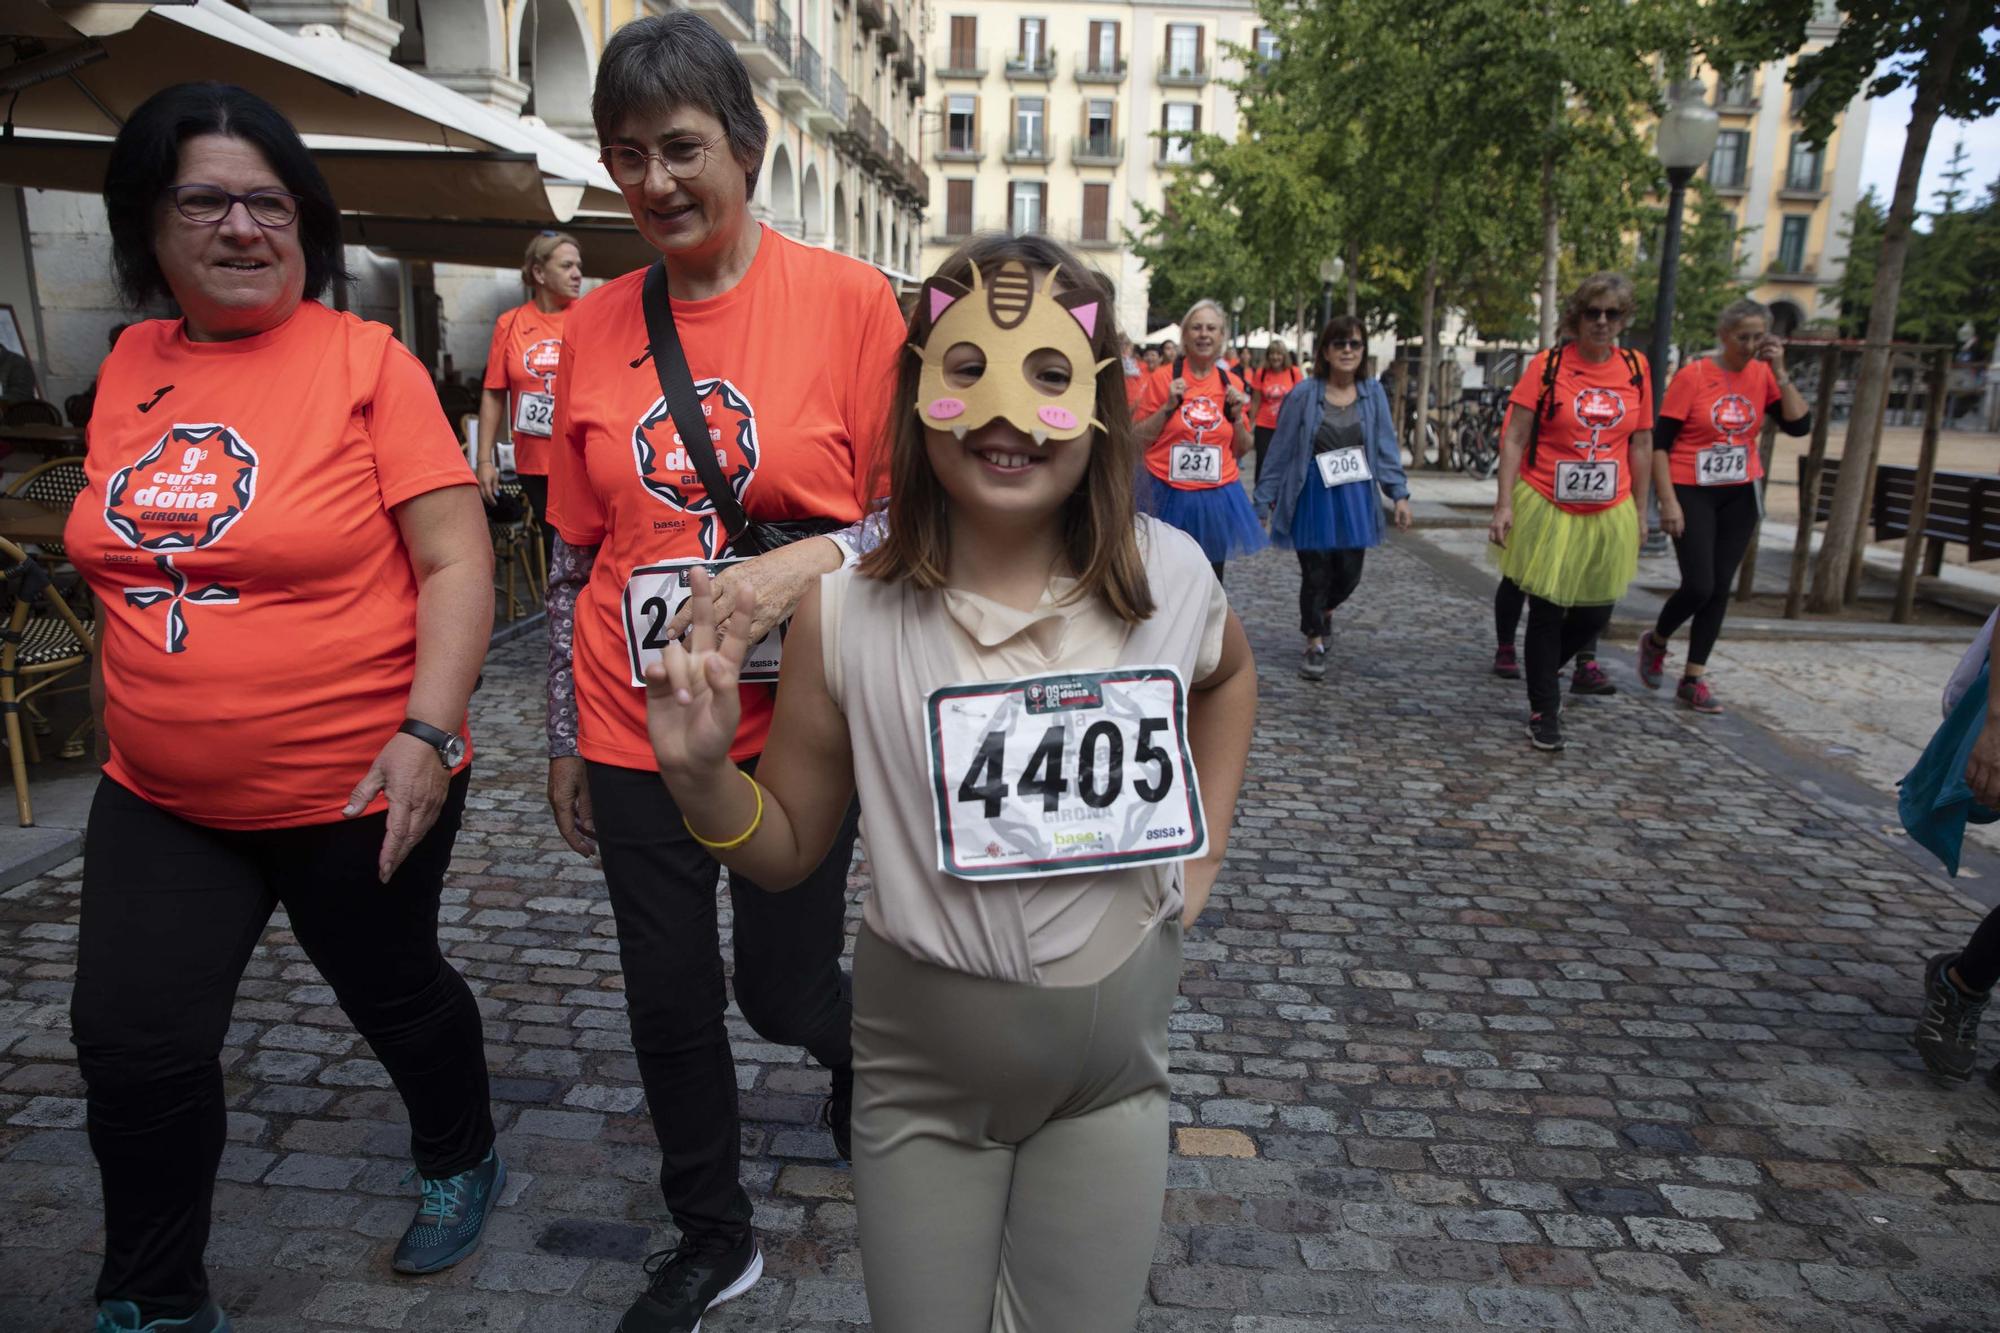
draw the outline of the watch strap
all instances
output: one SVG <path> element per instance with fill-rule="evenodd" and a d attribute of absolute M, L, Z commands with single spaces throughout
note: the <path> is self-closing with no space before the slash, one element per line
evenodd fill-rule
<path fill-rule="evenodd" d="M 452 741 L 456 739 L 454 734 L 415 719 L 406 719 L 399 728 L 399 734 L 409 734 L 437 750 L 443 755 Z"/>

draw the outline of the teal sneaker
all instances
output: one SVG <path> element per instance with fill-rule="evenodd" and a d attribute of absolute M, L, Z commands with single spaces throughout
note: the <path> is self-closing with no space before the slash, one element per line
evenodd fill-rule
<path fill-rule="evenodd" d="M 429 1274 L 451 1267 L 469 1255 L 477 1245 L 485 1225 L 505 1185 L 506 1171 L 495 1150 L 491 1150 L 473 1169 L 441 1180 L 421 1179 L 421 1203 L 397 1248 L 392 1263 L 396 1272 L 407 1274 Z"/>
<path fill-rule="evenodd" d="M 232 1326 L 226 1314 L 210 1299 L 195 1314 L 179 1319 L 158 1319 L 141 1324 L 140 1310 L 135 1303 L 123 1300 L 101 1302 L 92 1333 L 231 1333 Z"/>

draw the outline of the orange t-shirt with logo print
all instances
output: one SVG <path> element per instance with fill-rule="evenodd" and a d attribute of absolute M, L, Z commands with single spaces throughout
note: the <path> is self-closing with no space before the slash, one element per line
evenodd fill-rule
<path fill-rule="evenodd" d="M 66 523 L 64 543 L 100 607 L 110 777 L 152 803 L 193 822 L 231 830 L 338 822 L 346 798 L 404 719 L 416 664 L 417 577 L 392 511 L 415 496 L 474 480 L 427 371 L 384 327 L 307 300 L 277 329 L 235 341 L 192 343 L 178 320 L 143 321 L 127 329 L 101 368 L 85 463 L 87 482 Z"/>
<path fill-rule="evenodd" d="M 531 301 L 504 313 L 496 323 L 483 380 L 484 389 L 506 391 L 507 403 L 503 425 L 514 445 L 514 471 L 519 475 L 545 476 L 549 473 L 550 435 L 536 433 L 533 424 L 521 426 L 524 395 L 555 395 L 566 309 L 544 313 Z M 530 404 L 529 418 L 536 422 L 542 420 L 537 404 Z"/>
<path fill-rule="evenodd" d="M 1682 421 L 1669 452 L 1671 479 L 1674 485 L 1699 486 L 1699 454 L 1712 447 L 1747 447 L 1747 475 L 1734 484 L 1750 484 L 1764 475 L 1757 432 L 1767 412 L 1782 398 L 1769 363 L 1753 358 L 1742 371 L 1732 372 L 1711 356 L 1689 362 L 1673 377 L 1662 404 L 1661 415 Z"/>
<path fill-rule="evenodd" d="M 1197 376 L 1183 364 L 1182 376 L 1187 388 L 1181 402 L 1168 414 L 1158 435 L 1146 449 L 1146 467 L 1156 479 L 1181 489 L 1197 490 L 1235 484 L 1241 479 L 1236 458 L 1234 426 L 1225 415 L 1227 389 L 1244 390 L 1241 381 L 1217 362 L 1206 375 Z M 1170 400 L 1174 369 L 1170 362 L 1153 371 L 1133 414 L 1135 421 L 1150 417 Z M 1176 449 L 1220 449 L 1218 480 L 1189 479 L 1193 456 L 1176 454 Z M 1176 481 L 1175 458 L 1183 458 L 1182 479 Z"/>
<path fill-rule="evenodd" d="M 867 264 L 789 239 L 765 227 L 751 268 L 733 289 L 704 301 L 672 301 L 675 324 L 724 474 L 751 520 L 828 518 L 852 523 L 885 487 L 890 407 L 908 327 L 887 279 Z M 598 549 L 593 571 L 575 606 L 573 660 L 581 755 L 598 763 L 649 770 L 657 766 L 646 728 L 643 689 L 632 686 L 622 607 L 623 588 L 633 570 L 660 561 L 722 557 L 728 538 L 675 429 L 650 358 L 642 301 L 644 269 L 602 286 L 573 305 L 566 325 L 550 478 L 550 520 L 567 544 Z M 766 685 L 745 685 L 734 758 L 760 754 L 770 725 L 773 691 Z"/>
<path fill-rule="evenodd" d="M 1590 363 L 1573 344 L 1561 348 L 1550 416 L 1536 415 L 1533 466 L 1524 455 L 1520 477 L 1548 500 L 1569 512 L 1583 514 L 1604 511 L 1628 500 L 1631 491 L 1630 437 L 1653 426 L 1653 402 L 1649 370 L 1643 357 L 1637 357 L 1638 384 L 1626 352 L 1615 348 L 1603 362 Z M 1559 498 L 1559 486 L 1567 469 L 1581 464 L 1586 470 L 1604 462 L 1616 466 L 1615 485 L 1587 501 Z M 1509 404 L 1535 415 L 1542 395 L 1545 370 L 1551 351 L 1543 350 L 1532 357 L 1510 394 Z"/>
<path fill-rule="evenodd" d="M 1247 378 L 1260 395 L 1259 406 L 1254 426 L 1275 429 L 1284 397 L 1303 379 L 1299 367 L 1289 366 L 1279 370 L 1264 368 L 1251 372 Z"/>

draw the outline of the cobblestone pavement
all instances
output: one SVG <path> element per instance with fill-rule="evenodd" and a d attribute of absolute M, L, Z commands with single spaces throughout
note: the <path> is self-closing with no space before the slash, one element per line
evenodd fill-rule
<path fill-rule="evenodd" d="M 1882 840 L 1643 691 L 1573 705 L 1568 753 L 1535 755 L 1522 737 L 1520 688 L 1485 676 L 1487 605 L 1405 544 L 1372 555 L 1361 592 L 1342 614 L 1325 683 L 1297 679 L 1291 559 L 1276 552 L 1231 567 L 1229 581 L 1263 662 L 1263 713 L 1233 856 L 1211 909 L 1192 935 L 1175 1031 L 1175 1162 L 1148 1302 L 1137 1323 L 1147 1333 L 1300 1333 L 1320 1329 L 1991 1330 L 2000 1306 L 2000 1099 L 1984 1087 L 1938 1088 L 1906 1049 L 1919 954 L 1963 939 L 1969 907 Z M 637 1285 L 637 1259 L 669 1239 L 625 1024 L 608 907 L 599 881 L 556 840 L 540 798 L 539 638 L 498 650 L 477 706 L 479 775 L 449 890 L 445 940 L 482 999 L 511 1186 L 481 1253 L 447 1275 L 400 1281 L 386 1259 L 409 1212 L 401 1108 L 280 922 L 250 965 L 225 1054 L 232 1117 L 210 1255 L 216 1288 L 245 1333 L 308 1329 L 607 1330 Z M 78 866 L 0 895 L 0 1330 L 82 1329 L 98 1243 L 95 1181 L 66 1027 Z M 847 1178 L 813 1119 L 825 1075 L 737 1026 L 746 1162 L 771 1276 L 704 1324 L 707 1332 L 846 1330 L 866 1321 Z"/>

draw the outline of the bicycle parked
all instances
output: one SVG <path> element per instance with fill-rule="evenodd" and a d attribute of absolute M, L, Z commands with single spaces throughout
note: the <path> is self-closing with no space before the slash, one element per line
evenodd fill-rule
<path fill-rule="evenodd" d="M 1498 389 L 1464 389 L 1459 406 L 1449 425 L 1457 466 L 1469 475 L 1482 479 L 1493 478 L 1498 472 L 1500 435 L 1505 412 L 1504 396 Z"/>

